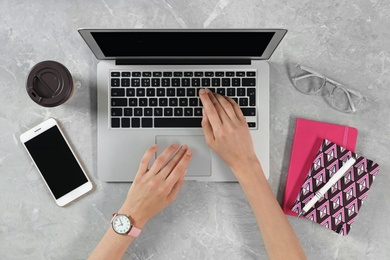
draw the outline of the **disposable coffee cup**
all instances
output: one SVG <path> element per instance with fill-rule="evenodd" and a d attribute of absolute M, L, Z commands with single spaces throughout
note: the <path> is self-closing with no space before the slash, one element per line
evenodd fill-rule
<path fill-rule="evenodd" d="M 27 79 L 26 88 L 28 94 L 33 101 L 38 104 L 45 107 L 53 107 L 58 106 L 62 104 L 68 100 L 72 95 L 74 91 L 74 87 L 72 77 L 69 71 L 65 66 L 58 62 L 54 61 L 44 61 L 35 65 L 30 71 Z"/>

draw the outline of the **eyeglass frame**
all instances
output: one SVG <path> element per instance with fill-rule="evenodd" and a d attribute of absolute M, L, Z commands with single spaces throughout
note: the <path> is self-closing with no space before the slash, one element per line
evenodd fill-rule
<path fill-rule="evenodd" d="M 350 94 L 352 94 L 362 99 L 362 102 L 367 101 L 367 97 L 364 96 L 359 92 L 346 87 L 342 84 L 323 75 L 311 69 L 301 65 L 298 63 L 295 68 L 299 68 L 305 71 L 311 73 L 309 74 L 300 76 L 300 77 L 295 76 L 291 78 L 293 82 L 294 87 L 300 92 L 307 95 L 314 95 L 318 93 L 323 90 L 323 87 L 328 83 L 336 88 L 332 91 L 332 95 L 334 90 L 338 88 L 342 90 L 346 93 L 349 103 L 351 110 L 347 110 L 349 111 L 339 109 L 334 105 L 332 104 L 333 108 L 341 112 L 347 113 L 351 113 L 356 112 L 356 108 L 354 103 L 353 102 Z M 324 80 L 322 86 L 319 87 L 315 92 L 311 93 L 307 93 L 302 91 L 298 88 L 296 83 L 297 81 L 312 76 L 314 76 L 322 78 Z"/>

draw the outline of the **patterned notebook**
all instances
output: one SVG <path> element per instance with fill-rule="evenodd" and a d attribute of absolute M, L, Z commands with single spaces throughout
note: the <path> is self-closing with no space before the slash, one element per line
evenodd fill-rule
<path fill-rule="evenodd" d="M 348 160 L 352 157 L 357 159 L 355 163 L 336 184 L 329 189 L 326 193 L 303 217 L 313 221 L 340 234 L 347 235 L 358 213 L 379 169 L 378 164 L 340 146 L 325 139 L 322 144 L 314 160 L 311 168 L 306 178 L 292 209 L 293 212 L 299 213 L 303 208 L 314 196 L 338 170 Z"/>

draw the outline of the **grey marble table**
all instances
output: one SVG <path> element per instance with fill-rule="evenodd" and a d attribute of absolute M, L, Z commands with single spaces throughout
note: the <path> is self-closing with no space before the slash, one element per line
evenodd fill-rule
<path fill-rule="evenodd" d="M 119 208 L 129 187 L 128 183 L 113 184 L 100 181 L 96 173 L 96 71 L 97 61 L 78 34 L 77 28 L 287 28 L 289 32 L 271 59 L 271 169 L 269 182 L 279 201 L 282 201 L 293 136 L 295 118 L 299 117 L 353 126 L 359 129 L 357 151 L 378 162 L 382 168 L 348 236 L 343 237 L 309 221 L 288 217 L 310 259 L 390 259 L 390 227 L 388 218 L 390 214 L 389 161 L 390 131 L 390 1 L 340 0 L 341 1 L 275 0 L 264 1 L 248 0 L 206 0 L 100 1 L 22 1 L 0 0 L 0 259 L 86 259 L 107 229 L 111 214 Z M 147 224 L 142 234 L 127 251 L 124 259 L 266 259 L 267 255 L 252 212 L 239 185 L 235 184 L 185 182 L 178 199 L 169 207 Z M 57 117 L 95 184 L 94 192 L 65 208 L 57 207 L 19 141 L 19 134 L 49 117 Z M 296 91 L 289 80 L 290 67 L 298 62 L 310 67 L 366 95 L 370 99 L 356 114 L 343 114 L 333 109 L 320 97 L 306 96 Z M 25 91 L 26 76 L 33 65 L 42 60 L 56 60 L 66 65 L 73 74 L 76 89 L 73 98 L 58 108 L 43 108 L 30 101 Z"/>

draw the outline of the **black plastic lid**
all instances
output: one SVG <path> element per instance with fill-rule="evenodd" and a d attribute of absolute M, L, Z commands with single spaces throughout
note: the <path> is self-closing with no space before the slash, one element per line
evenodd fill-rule
<path fill-rule="evenodd" d="M 53 107 L 62 104 L 70 98 L 73 92 L 73 82 L 71 74 L 65 66 L 55 61 L 44 61 L 35 65 L 31 70 L 28 76 L 26 86 L 27 92 L 32 100 L 38 104 L 47 107 Z"/>

